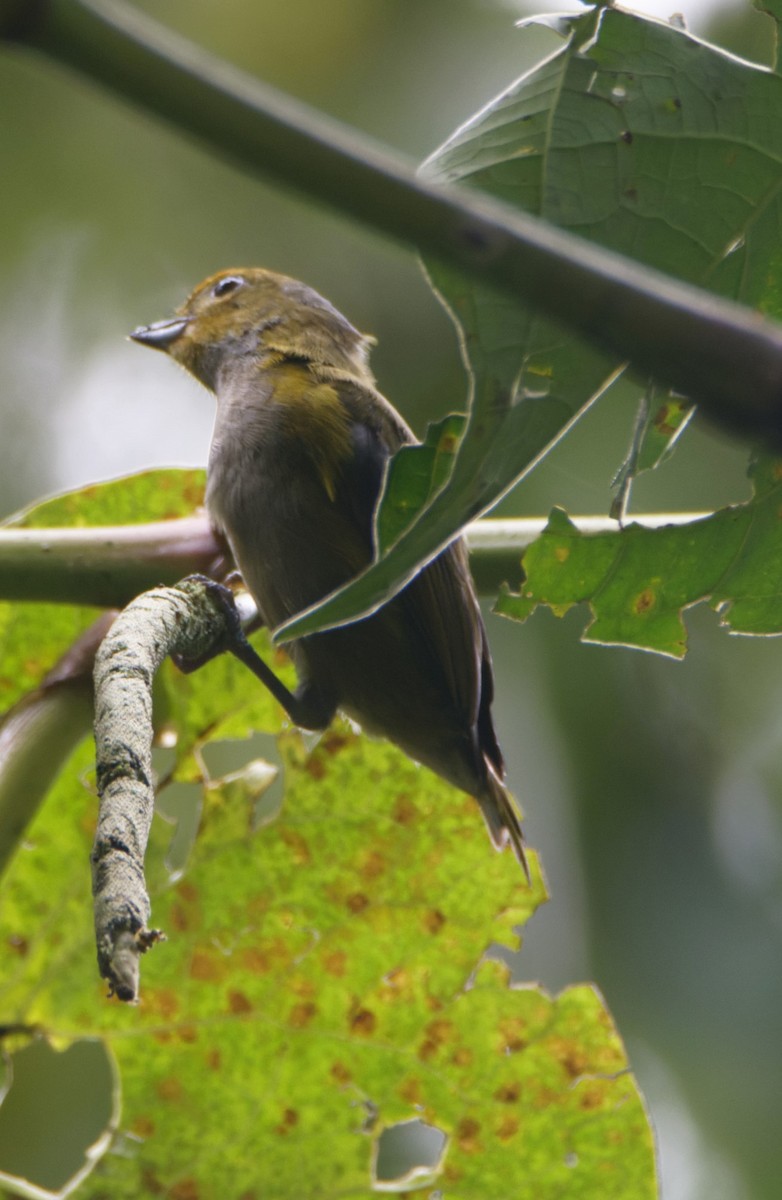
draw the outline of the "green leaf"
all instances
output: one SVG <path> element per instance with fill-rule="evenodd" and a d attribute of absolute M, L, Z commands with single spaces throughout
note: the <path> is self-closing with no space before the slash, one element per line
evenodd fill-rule
<path fill-rule="evenodd" d="M 594 989 L 575 987 L 554 1000 L 536 988 L 510 987 L 504 966 L 481 961 L 490 943 L 516 947 L 518 931 L 546 895 L 533 854 L 533 888 L 527 888 L 513 856 L 491 851 L 477 804 L 387 746 L 337 726 L 308 751 L 292 731 L 278 739 L 286 797 L 280 817 L 259 826 L 257 781 L 269 782 L 262 769 L 204 780 L 203 760 L 217 742 L 280 729 L 280 711 L 250 673 L 225 655 L 189 677 L 164 666 L 156 683 L 155 717 L 176 757 L 166 779 L 208 784 L 194 795 L 180 788 L 171 806 L 163 784 L 159 807 L 192 827 L 200 809 L 199 833 L 185 846 L 164 815 L 154 821 L 146 867 L 154 918 L 170 939 L 144 960 L 141 1006 L 131 1009 L 107 1000 L 97 975 L 89 891 L 89 855 L 96 815 L 91 744 L 80 746 L 38 812 L 0 885 L 0 940 L 8 956 L 0 981 L 0 1027 L 23 1027 L 64 1046 L 95 1038 L 106 1062 L 117 1061 L 123 1097 L 118 1136 L 111 1141 L 117 1106 L 101 1083 L 104 1135 L 80 1195 L 123 1199 L 158 1193 L 205 1199 L 273 1190 L 274 1197 L 372 1195 L 374 1166 L 383 1130 L 420 1117 L 448 1138 L 444 1157 L 429 1175 L 453 1197 L 477 1195 L 504 1182 L 520 1197 L 552 1197 L 566 1188 L 586 1195 L 616 1175 L 620 1200 L 655 1195 L 651 1133 L 619 1040 Z M 188 479 L 171 474 L 145 495 L 145 477 L 59 500 L 44 520 L 100 520 L 107 497 L 112 524 L 130 514 L 147 520 L 163 489 L 189 506 Z M 16 672 L 47 643 L 48 606 L 7 606 Z M 5 1162 L 0 1139 L 0 1172 L 20 1167 L 10 1139 Z M 432 481 L 443 452 L 442 439 L 432 446 Z M 167 865 L 175 844 L 176 875 Z"/>
<path fill-rule="evenodd" d="M 185 675 L 169 663 L 164 664 L 156 679 L 155 692 L 156 727 L 176 736 L 174 777 L 183 782 L 201 778 L 202 768 L 199 757 L 204 746 L 211 742 L 246 739 L 256 732 L 276 733 L 279 728 L 280 713 L 279 706 L 251 672 L 239 665 L 230 655 L 221 654 L 192 674 Z M 273 663 L 275 673 L 291 688 L 295 687 L 295 674 L 289 661 L 279 650 Z M 251 641 L 258 653 L 267 659 L 274 658 L 266 631 L 262 630 L 252 636 Z"/>
<path fill-rule="evenodd" d="M 420 445 L 403 447 L 395 456 L 391 462 L 384 490 L 384 502 L 378 514 L 376 541 L 378 554 L 383 554 L 409 526 L 411 521 L 441 488 L 450 474 L 464 428 L 466 418 L 461 414 L 449 414 L 442 421 L 429 425 L 424 442 Z"/>
<path fill-rule="evenodd" d="M 141 523 L 188 515 L 203 502 L 205 476 L 203 471 L 155 470 L 71 491 L 44 501 L 9 518 L 3 525 L 14 527 L 94 526 Z M 95 608 L 58 604 L 0 603 L 0 713 L 38 684 L 47 670 L 96 617 Z"/>
<path fill-rule="evenodd" d="M 154 469 L 91 485 L 54 496 L 11 516 L 1 523 L 8 527 L 39 528 L 65 526 L 87 527 L 92 526 L 133 524 L 172 519 L 189 515 L 204 503 L 205 471 L 190 469 Z"/>
<path fill-rule="evenodd" d="M 474 187 L 668 273 L 773 315 L 782 315 L 782 259 L 777 232 L 782 222 L 782 79 L 689 36 L 679 28 L 614 8 L 600 8 L 571 19 L 571 38 L 564 47 L 509 88 L 458 131 L 424 167 L 433 178 Z M 473 378 L 470 418 L 448 482 L 389 551 L 345 589 L 282 628 L 284 639 L 338 624 L 372 610 L 407 582 L 465 523 L 485 511 L 534 464 L 613 378 L 621 366 L 503 295 L 476 287 L 454 271 L 428 263 L 434 282 L 457 322 Z M 644 452 L 653 459 L 660 444 Z"/>
<path fill-rule="evenodd" d="M 436 1183 L 454 1198 L 506 1193 L 525 1198 L 604 1194 L 607 1177 L 616 1200 L 651 1200 L 655 1193 L 652 1136 L 621 1045 L 595 989 L 575 986 L 553 999 L 536 987 L 510 987 L 504 966 L 479 960 L 490 940 L 508 945 L 545 895 L 533 856 L 533 890 L 526 888 L 513 856 L 491 852 L 476 804 L 389 748 L 337 727 L 309 753 L 293 733 L 281 740 L 288 795 L 280 819 L 252 834 L 249 809 L 216 785 L 206 791 L 201 827 L 183 878 L 171 880 L 163 865 L 170 833 L 159 820 L 154 824 L 147 877 L 154 882 L 153 917 L 170 938 L 145 959 L 141 1006 L 131 1009 L 106 1000 L 95 973 L 87 882 L 94 799 L 77 779 L 86 757 L 80 754 L 36 820 L 25 855 L 18 857 L 0 895 L 0 940 L 20 949 L 0 981 L 0 1019 L 35 1023 L 54 1037 L 100 1037 L 119 1062 L 124 1096 L 117 1153 L 106 1155 L 80 1194 L 130 1199 L 160 1191 L 207 1200 L 256 1191 L 282 1199 L 372 1195 L 372 1166 L 383 1129 L 420 1117 L 449 1139 Z"/>
<path fill-rule="evenodd" d="M 778 51 L 779 43 L 779 27 L 782 22 L 782 0 L 753 0 L 753 7 L 759 11 L 767 14 L 771 17 L 775 24 L 775 37 L 774 70 L 779 71 Z"/>
<path fill-rule="evenodd" d="M 583 640 L 652 650 L 679 658 L 687 651 L 683 610 L 705 600 L 720 611 L 722 623 L 738 634 L 782 634 L 782 529 L 778 518 L 782 501 L 782 470 L 778 461 L 762 460 L 754 468 L 755 497 L 750 503 L 726 508 L 695 522 L 652 529 L 632 523 L 618 532 L 584 536 L 561 510 L 554 510 L 544 533 L 524 553 L 525 582 L 519 595 L 504 590 L 494 608 L 499 614 L 523 621 L 542 603 L 561 616 L 577 603 L 587 602 L 592 613 Z"/>

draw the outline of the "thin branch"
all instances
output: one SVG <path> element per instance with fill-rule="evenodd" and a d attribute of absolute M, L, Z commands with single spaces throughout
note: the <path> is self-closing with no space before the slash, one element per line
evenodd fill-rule
<path fill-rule="evenodd" d="M 150 587 L 172 585 L 186 573 L 216 574 L 213 568 L 221 550 L 204 515 L 170 521 L 115 527 L 0 529 L 0 601 L 33 601 L 119 607 Z M 518 577 L 520 555 L 545 527 L 546 517 L 507 519 L 485 519 L 469 524 L 466 531 L 473 572 L 480 592 L 494 594 L 502 581 L 512 582 Z M 631 518 L 650 527 L 687 523 L 710 514 L 701 512 L 682 513 L 652 513 Z M 615 531 L 620 526 L 607 516 L 572 516 L 573 523 L 584 533 Z"/>
<path fill-rule="evenodd" d="M 152 684 L 155 672 L 168 654 L 177 654 L 194 661 L 222 649 L 226 638 L 226 608 L 216 601 L 203 578 L 193 577 L 172 588 L 154 589 L 135 599 L 118 617 L 95 658 L 95 730 L 97 777 L 100 802 L 99 816 L 92 855 L 95 928 L 100 972 L 120 999 L 133 1002 L 138 996 L 139 956 L 163 935 L 147 927 L 151 907 L 144 878 L 144 858 L 154 807 L 152 763 Z"/>
<path fill-rule="evenodd" d="M 697 401 L 709 415 L 743 434 L 782 446 L 782 332 L 778 325 L 749 310 L 672 279 L 472 191 L 439 185 L 418 176 L 410 162 L 229 66 L 125 4 L 107 0 L 0 0 L 0 36 L 19 39 L 198 138 L 214 152 L 253 172 L 276 179 L 513 295 L 564 323 L 612 355 Z"/>
<path fill-rule="evenodd" d="M 35 690 L 27 695 L 5 714 L 0 723 L 0 875 L 4 871 L 63 763 L 74 748 L 90 731 L 92 720 L 92 670 L 96 651 L 114 618 L 114 613 L 105 613 L 73 644 Z"/>

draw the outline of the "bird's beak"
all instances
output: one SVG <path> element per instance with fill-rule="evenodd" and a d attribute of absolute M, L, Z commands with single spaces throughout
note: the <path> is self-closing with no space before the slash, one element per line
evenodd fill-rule
<path fill-rule="evenodd" d="M 180 337 L 190 322 L 190 318 L 184 317 L 174 317 L 145 326 L 140 326 L 129 335 L 131 339 L 147 346 L 165 351 Z"/>

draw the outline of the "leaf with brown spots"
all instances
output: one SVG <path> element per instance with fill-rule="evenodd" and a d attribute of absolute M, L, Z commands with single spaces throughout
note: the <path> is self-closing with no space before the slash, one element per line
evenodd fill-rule
<path fill-rule="evenodd" d="M 95 973 L 92 921 L 85 889 L 96 802 L 87 786 L 92 749 L 81 748 L 30 828 L 28 844 L 6 873 L 0 895 L 0 945 L 24 945 L 0 980 L 0 1014 L 60 1038 L 64 1032 L 112 1049 L 122 1081 L 121 1153 L 106 1155 L 79 1191 L 84 1200 L 131 1200 L 148 1195 L 221 1200 L 227 1195 L 326 1200 L 347 1192 L 369 1199 L 375 1151 L 384 1128 L 424 1118 L 449 1139 L 436 1182 L 458 1199 L 457 1178 L 475 1195 L 479 1163 L 493 1194 L 544 1194 L 550 1180 L 577 1178 L 561 1166 L 563 1150 L 577 1146 L 579 1179 L 591 1180 L 633 1155 L 651 1172 L 650 1136 L 635 1092 L 614 1034 L 596 1007 L 559 1027 L 560 1004 L 536 990 L 513 991 L 498 968 L 478 965 L 489 943 L 518 946 L 518 931 L 546 896 L 532 852 L 533 886 L 528 888 L 512 855 L 492 852 L 476 804 L 388 746 L 338 726 L 312 750 L 289 729 L 278 738 L 286 796 L 279 816 L 260 827 L 252 822 L 254 799 L 226 782 L 210 781 L 183 876 L 172 880 L 167 864 L 172 829 L 160 816 L 154 820 L 146 864 L 156 922 L 168 930 L 169 940 L 146 959 L 140 1006 L 132 1009 L 107 1002 Z M 179 681 L 172 676 L 161 681 L 167 724 L 185 749 L 177 767 L 198 778 L 200 750 L 228 728 L 244 738 L 257 722 L 256 685 L 227 663 Z M 562 1062 L 579 1063 L 585 1062 L 585 1076 L 570 1074 Z"/>
<path fill-rule="evenodd" d="M 773 461 L 761 460 L 753 466 L 754 499 L 689 523 L 650 528 L 631 523 L 616 532 L 587 535 L 580 532 L 561 509 L 554 509 L 545 530 L 523 555 L 525 580 L 519 595 L 503 590 L 494 611 L 523 622 L 538 605 L 545 605 L 560 617 L 576 604 L 586 603 L 592 616 L 582 637 L 586 641 L 641 648 L 680 658 L 687 649 L 684 610 L 698 603 L 708 603 L 719 611 L 722 623 L 735 633 L 766 635 L 782 634 L 782 487 Z"/>
<path fill-rule="evenodd" d="M 489 941 L 515 945 L 514 927 L 522 925 L 544 895 L 533 857 L 533 890 L 527 889 L 511 856 L 491 853 L 475 806 L 386 745 L 359 738 L 344 728 L 340 753 L 321 756 L 326 771 L 315 780 L 299 742 L 283 738 L 286 800 L 280 817 L 251 836 L 242 806 L 215 803 L 195 842 L 185 877 L 170 888 L 162 868 L 170 834 L 162 821 L 153 825 L 149 876 L 160 881 L 153 899 L 156 920 L 170 929 L 170 940 L 147 961 L 140 1007 L 107 1006 L 94 979 L 90 913 L 83 899 L 83 875 L 72 864 L 88 861 L 89 824 L 70 819 L 91 810 L 94 800 L 79 782 L 79 763 L 37 819 L 29 849 L 10 871 L 0 914 L 0 939 L 19 927 L 30 928 L 30 949 L 1 991 L 5 1007 L 49 1027 L 81 1029 L 110 1043 L 119 1061 L 124 1093 L 123 1128 L 135 1130 L 133 1155 L 108 1155 L 82 1195 L 128 1200 L 151 1192 L 145 1181 L 156 1179 L 160 1194 L 195 1186 L 200 1200 L 256 1192 L 283 1200 L 333 1196 L 342 1188 L 368 1197 L 374 1145 L 385 1127 L 422 1116 L 448 1137 L 440 1181 L 449 1194 L 546 1195 L 545 1187 L 601 1178 L 606 1169 L 628 1171 L 628 1200 L 645 1200 L 652 1175 L 651 1136 L 619 1042 L 595 994 L 586 987 L 552 1000 L 536 989 L 514 990 L 496 963 L 475 968 Z M 40 863 L 57 861 L 64 878 L 43 897 L 34 885 Z M 398 821 L 400 796 L 410 796 L 420 820 Z M 578 1156 L 577 1168 L 562 1165 L 570 1151 Z M 35 926 L 21 918 L 35 904 Z M 49 901 L 52 921 L 40 910 Z M 170 913 L 187 913 L 175 925 Z"/>
<path fill-rule="evenodd" d="M 564 44 L 535 67 L 501 88 L 497 96 L 457 129 L 422 167 L 427 180 L 475 190 L 671 276 L 771 316 L 782 315 L 782 257 L 778 248 L 782 198 L 779 186 L 779 76 L 690 37 L 682 28 L 601 2 L 559 22 Z M 624 355 L 606 352 L 607 330 L 620 310 L 638 338 L 632 350 L 659 374 L 661 387 L 682 378 L 682 363 L 702 362 L 704 376 L 722 332 L 718 319 L 690 344 L 670 337 L 677 320 L 647 319 L 648 310 L 604 289 L 581 304 L 595 319 L 587 340 L 509 290 L 477 285 L 474 277 L 434 256 L 426 266 L 458 329 L 463 353 L 471 368 L 470 411 L 454 455 L 446 419 L 431 427 L 422 446 L 405 447 L 392 463 L 377 519 L 379 556 L 369 569 L 312 613 L 292 621 L 285 633 L 298 636 L 369 611 L 476 515 L 487 511 L 558 442 L 595 399 L 599 400 L 625 368 Z M 686 399 L 653 397 L 644 437 L 635 446 L 629 473 L 654 465 L 676 441 L 691 409 Z M 476 256 L 502 256 L 502 242 L 471 241 Z M 583 285 L 575 272 L 571 292 L 582 295 Z M 734 413 L 741 404 L 739 381 L 734 384 Z M 570 287 L 566 278 L 555 286 L 560 294 Z M 633 391 L 647 385 L 646 368 Z"/>

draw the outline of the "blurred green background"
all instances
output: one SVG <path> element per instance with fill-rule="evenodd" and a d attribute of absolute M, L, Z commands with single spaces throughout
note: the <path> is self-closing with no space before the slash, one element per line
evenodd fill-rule
<path fill-rule="evenodd" d="M 683 665 L 638 653 L 580 645 L 581 614 L 559 621 L 541 612 L 524 628 L 488 618 L 499 679 L 497 717 L 514 788 L 524 801 L 529 841 L 541 851 L 553 899 L 534 920 L 520 960 L 519 972 L 554 989 L 589 978 L 601 987 L 626 1041 L 658 1131 L 664 1200 L 776 1200 L 782 1193 L 779 1110 L 782 1097 L 782 754 L 779 706 L 782 647 L 776 640 L 727 639 L 712 612 L 690 616 L 691 651 Z M 426 421 L 463 406 L 466 386 L 452 327 L 425 283 L 414 254 L 298 197 L 243 175 L 157 123 L 28 52 L 5 47 L 0 58 L 0 136 L 2 140 L 0 342 L 0 512 L 6 514 L 49 492 L 148 466 L 204 463 L 211 429 L 212 401 L 171 364 L 123 340 L 133 326 L 165 316 L 204 275 L 222 267 L 260 264 L 306 279 L 380 342 L 373 359 L 380 386 L 422 434 Z M 492 96 L 558 44 L 553 33 L 513 23 L 538 7 L 492 0 L 224 0 L 146 0 L 137 6 L 239 66 L 420 160 Z M 630 436 L 634 394 L 630 387 L 610 395 L 502 506 L 504 514 L 542 514 L 557 502 L 575 513 L 607 511 L 610 480 Z M 689 434 L 671 462 L 635 487 L 636 509 L 692 509 L 745 499 L 747 450 L 700 426 Z M 771 23 L 743 2 L 684 4 L 688 28 L 760 63 L 771 59 Z M 668 6 L 637 5 L 666 17 Z"/>

